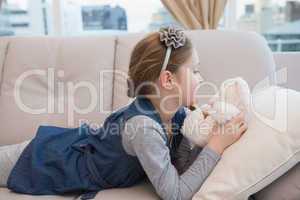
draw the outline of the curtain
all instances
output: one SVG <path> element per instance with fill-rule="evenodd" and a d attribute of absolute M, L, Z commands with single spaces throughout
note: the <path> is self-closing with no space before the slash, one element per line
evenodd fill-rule
<path fill-rule="evenodd" d="M 219 21 L 223 14 L 227 1 L 228 0 L 161 0 L 164 5 L 177 20 L 184 26 L 189 29 L 215 29 L 218 27 Z"/>
<path fill-rule="evenodd" d="M 0 0 L 0 10 L 2 8 L 2 4 L 3 4 L 5 0 Z"/>

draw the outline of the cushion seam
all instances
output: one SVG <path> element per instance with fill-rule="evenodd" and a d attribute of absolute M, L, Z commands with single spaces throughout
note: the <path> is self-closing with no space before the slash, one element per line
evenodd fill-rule
<path fill-rule="evenodd" d="M 0 85 L 0 97 L 2 94 L 2 87 L 3 83 L 4 75 L 6 64 L 6 63 L 8 52 L 10 45 L 10 41 L 8 41 L 6 45 L 4 54 L 3 61 L 1 66 L 1 70 Z"/>
<path fill-rule="evenodd" d="M 256 187 L 254 186 L 260 183 L 264 180 L 269 177 L 275 172 L 286 164 L 290 162 L 290 160 L 298 154 L 299 154 L 300 150 L 299 148 L 297 151 L 288 157 L 288 159 L 280 164 L 279 165 L 279 166 L 274 168 L 271 172 L 261 178 L 260 179 L 260 180 L 252 184 L 248 187 L 246 189 L 239 191 L 236 195 L 232 196 L 235 197 L 244 192 L 250 189 L 251 188 Z"/>
<path fill-rule="evenodd" d="M 112 82 L 112 88 L 111 103 L 111 110 L 114 110 L 115 102 L 114 97 L 115 99 L 115 87 L 116 71 L 116 62 L 118 41 L 118 36 L 116 36 L 114 42 L 114 52 L 113 67 Z"/>

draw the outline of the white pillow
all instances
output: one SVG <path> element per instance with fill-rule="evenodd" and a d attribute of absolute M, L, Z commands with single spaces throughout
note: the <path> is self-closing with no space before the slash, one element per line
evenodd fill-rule
<path fill-rule="evenodd" d="M 221 159 L 200 189 L 193 198 L 193 200 L 217 200 L 246 199 L 252 194 L 260 190 L 293 167 L 300 159 L 300 93 L 293 90 L 272 86 L 252 95 L 252 101 L 249 116 L 249 125 L 248 130 L 239 141 L 235 143 L 225 150 Z"/>

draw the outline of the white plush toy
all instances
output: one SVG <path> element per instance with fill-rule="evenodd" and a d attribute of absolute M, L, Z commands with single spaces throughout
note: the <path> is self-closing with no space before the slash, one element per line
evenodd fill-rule
<path fill-rule="evenodd" d="M 202 147 L 206 145 L 210 137 L 210 134 L 212 129 L 216 123 L 223 124 L 230 120 L 237 115 L 242 111 L 248 112 L 250 101 L 250 91 L 249 87 L 247 83 L 243 78 L 237 77 L 238 78 L 229 79 L 223 82 L 221 86 L 220 91 L 211 99 L 209 104 L 206 104 L 200 107 L 196 107 L 196 110 L 190 111 L 184 121 L 182 128 L 182 134 L 191 142 L 192 146 L 196 144 Z"/>

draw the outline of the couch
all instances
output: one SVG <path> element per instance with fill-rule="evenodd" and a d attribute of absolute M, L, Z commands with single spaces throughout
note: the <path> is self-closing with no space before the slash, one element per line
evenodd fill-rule
<path fill-rule="evenodd" d="M 98 127 L 110 113 L 131 101 L 126 95 L 126 77 L 131 51 L 138 40 L 146 34 L 134 34 L 109 36 L 69 37 L 0 37 L 0 119 L 1 123 L 0 146 L 17 143 L 33 137 L 39 125 L 53 125 L 67 127 L 77 127 L 84 121 Z M 273 56 L 264 39 L 257 34 L 249 32 L 227 31 L 188 31 L 187 33 L 197 50 L 201 62 L 200 71 L 205 80 L 219 85 L 224 79 L 239 76 L 244 77 L 250 85 L 252 90 L 276 82 L 275 74 L 275 66 Z M 96 199 L 138 199 L 143 200 L 158 199 L 150 182 L 146 181 L 131 188 L 105 190 L 98 193 Z M 78 199 L 79 195 L 55 196 L 33 196 L 17 194 L 12 192 L 5 188 L 0 188 L 0 199 L 32 200 L 37 199 Z M 204 87 L 203 92 L 208 94 L 209 89 Z"/>

